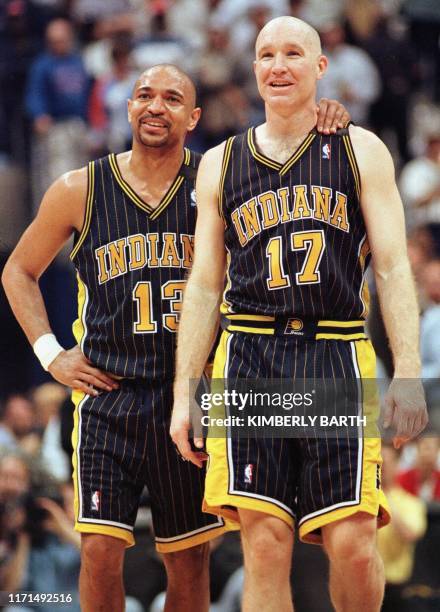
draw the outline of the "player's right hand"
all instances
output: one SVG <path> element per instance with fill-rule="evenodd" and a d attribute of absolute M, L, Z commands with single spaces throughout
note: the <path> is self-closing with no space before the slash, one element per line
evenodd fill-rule
<path fill-rule="evenodd" d="M 188 460 L 198 467 L 201 468 L 208 457 L 203 451 L 193 451 L 189 439 L 189 433 L 192 428 L 190 417 L 190 411 L 185 403 L 179 403 L 175 402 L 170 427 L 170 435 L 179 453 L 184 460 Z M 194 440 L 194 445 L 199 448 L 203 448 L 203 438 L 195 435 Z"/>
<path fill-rule="evenodd" d="M 118 388 L 119 384 L 108 374 L 92 366 L 90 362 L 82 352 L 78 345 L 69 350 L 63 351 L 57 356 L 49 366 L 48 370 L 55 379 L 62 384 L 84 392 L 89 395 L 94 396 L 98 396 L 101 391 L 111 391 Z"/>

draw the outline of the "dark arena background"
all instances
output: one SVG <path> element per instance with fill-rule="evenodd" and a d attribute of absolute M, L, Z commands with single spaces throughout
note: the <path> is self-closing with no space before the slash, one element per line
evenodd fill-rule
<path fill-rule="evenodd" d="M 203 112 L 199 125 L 186 144 L 199 153 L 263 120 L 264 112 L 256 87 L 252 66 L 255 38 L 262 26 L 274 16 L 292 15 L 310 22 L 319 32 L 330 63 L 327 75 L 319 84 L 318 97 L 336 98 L 347 107 L 355 123 L 371 129 L 385 141 L 392 153 L 406 216 L 408 250 L 419 297 L 421 316 L 422 376 L 430 381 L 426 388 L 431 425 L 429 435 L 405 446 L 399 454 L 387 446 L 383 449 L 384 469 L 383 484 L 394 512 L 403 515 L 412 529 L 410 538 L 395 525 L 378 534 L 387 579 L 385 612 L 432 612 L 440 610 L 440 456 L 439 452 L 440 402 L 440 0 L 0 0 L 0 272 L 23 231 L 35 215 L 44 192 L 59 175 L 109 153 L 129 149 L 131 134 L 126 116 L 126 104 L 138 72 L 162 61 L 180 66 L 194 78 Z M 73 421 L 69 392 L 43 371 L 14 317 L 0 287 L 0 590 L 5 611 L 78 610 L 79 536 L 73 530 L 73 488 L 71 484 L 71 433 Z M 161 612 L 166 579 L 160 556 L 154 551 L 148 493 L 145 489 L 135 528 L 136 546 L 127 551 L 124 575 L 128 612 Z M 63 347 L 74 346 L 71 325 L 76 316 L 76 282 L 66 246 L 39 281 L 54 332 Z M 296 612 L 330 612 L 327 560 L 319 547 L 295 543 L 292 581 Z M 239 612 L 243 575 L 240 541 L 235 532 L 213 542 L 211 566 L 212 612 Z M 378 378 L 386 380 L 392 376 L 392 363 L 371 275 L 369 282 L 372 302 L 367 326 L 378 356 Z M 52 603 L 19 599 L 21 594 L 72 594 L 72 599 Z"/>

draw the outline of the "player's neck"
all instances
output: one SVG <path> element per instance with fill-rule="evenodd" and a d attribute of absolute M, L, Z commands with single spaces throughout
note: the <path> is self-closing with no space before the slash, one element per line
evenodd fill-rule
<path fill-rule="evenodd" d="M 147 175 L 157 178 L 158 176 L 167 177 L 172 177 L 176 175 L 182 164 L 184 155 L 183 146 L 176 146 L 172 148 L 162 147 L 151 147 L 139 146 L 135 142 L 126 159 L 127 166 L 132 174 L 139 177 L 144 177 Z"/>
<path fill-rule="evenodd" d="M 311 131 L 316 124 L 317 117 L 316 104 L 313 102 L 307 106 L 303 105 L 300 109 L 285 115 L 276 112 L 268 107 L 266 109 L 266 123 L 260 126 L 262 134 L 264 133 L 265 137 L 281 141 L 291 140 L 294 141 L 302 138 Z"/>

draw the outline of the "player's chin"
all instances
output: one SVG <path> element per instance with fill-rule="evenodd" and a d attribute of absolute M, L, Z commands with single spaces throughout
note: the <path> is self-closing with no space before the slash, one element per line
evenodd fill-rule
<path fill-rule="evenodd" d="M 145 146 L 150 147 L 160 147 L 164 146 L 168 143 L 169 137 L 169 133 L 162 135 L 140 135 L 139 138 L 140 142 Z"/>

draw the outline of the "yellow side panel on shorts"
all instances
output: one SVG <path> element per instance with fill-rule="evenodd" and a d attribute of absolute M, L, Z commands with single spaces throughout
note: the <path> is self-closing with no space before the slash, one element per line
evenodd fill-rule
<path fill-rule="evenodd" d="M 86 299 L 86 288 L 79 275 L 77 273 L 78 295 L 78 318 L 74 322 L 72 328 L 74 336 L 79 346 L 80 345 L 85 333 L 85 330 L 83 322 L 83 317 Z"/>

